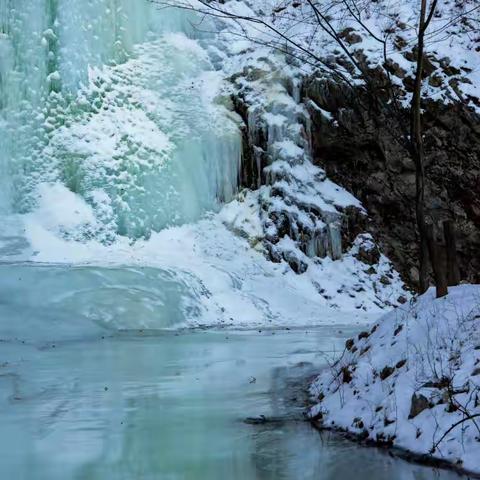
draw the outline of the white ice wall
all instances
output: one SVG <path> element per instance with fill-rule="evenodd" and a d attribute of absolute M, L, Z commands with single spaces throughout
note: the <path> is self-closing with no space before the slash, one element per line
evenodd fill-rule
<path fill-rule="evenodd" d="M 239 131 L 225 108 L 217 103 L 215 98 L 220 86 L 205 51 L 194 39 L 197 35 L 190 21 L 191 14 L 173 9 L 158 9 L 146 0 L 0 0 L 0 195 L 0 214 L 10 211 L 28 212 L 36 208 L 39 184 L 60 182 L 79 195 L 94 208 L 98 222 L 83 229 L 90 236 L 102 231 L 103 239 L 118 233 L 134 237 L 148 236 L 152 230 L 197 219 L 205 210 L 214 209 L 220 200 L 229 199 L 236 187 L 241 148 Z M 66 236 L 79 237 L 78 232 L 66 232 Z"/>

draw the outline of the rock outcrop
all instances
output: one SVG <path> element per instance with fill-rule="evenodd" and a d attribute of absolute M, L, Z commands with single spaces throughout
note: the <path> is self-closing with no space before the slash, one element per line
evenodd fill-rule
<path fill-rule="evenodd" d="M 314 80 L 305 85 L 303 93 L 305 104 L 314 106 L 309 109 L 312 120 L 312 148 L 314 163 L 324 168 L 329 178 L 345 188 L 360 200 L 369 213 L 367 228 L 380 243 L 381 248 L 392 260 L 407 282 L 414 285 L 418 279 L 417 261 L 418 251 L 415 223 L 415 167 L 399 138 L 398 132 L 400 128 L 397 121 L 385 112 L 371 112 L 358 108 L 358 101 L 351 92 L 345 92 L 338 86 L 322 80 Z M 437 101 L 424 102 L 424 123 L 426 158 L 426 184 L 427 218 L 437 226 L 437 240 L 442 244 L 441 222 L 453 218 L 456 224 L 459 266 L 462 279 L 474 283 L 480 282 L 480 116 L 459 102 L 447 104 Z"/>
<path fill-rule="evenodd" d="M 302 54 L 290 45 L 284 55 L 269 47 L 243 43 L 233 51 L 230 65 L 233 105 L 244 122 L 244 141 L 241 186 L 259 191 L 265 246 L 274 261 L 285 260 L 300 274 L 307 268 L 300 256 L 337 258 L 350 247 L 359 233 L 369 232 L 412 287 L 418 280 L 418 252 L 415 213 L 415 167 L 404 144 L 409 122 L 407 108 L 414 81 L 416 60 L 415 29 L 407 26 L 408 8 L 392 15 L 392 50 L 388 58 L 370 42 L 367 34 L 354 22 L 350 25 L 339 25 L 339 36 L 352 54 L 348 55 L 329 36 L 309 30 L 308 21 L 297 41 L 313 48 L 315 59 L 313 67 Z M 465 55 L 458 58 L 448 58 L 446 45 L 424 51 L 423 114 L 426 155 L 426 206 L 428 221 L 436 225 L 438 240 L 443 243 L 442 221 L 455 220 L 461 279 L 471 282 L 480 282 L 480 176 L 480 102 L 476 90 L 476 59 L 468 53 L 479 48 L 478 40 L 469 34 L 471 25 L 455 26 L 452 41 Z M 289 28 L 291 19 L 301 15 L 293 4 L 288 16 L 277 18 L 276 29 Z M 383 24 L 384 8 L 380 5 L 366 16 L 374 23 Z M 446 9 L 460 16 L 460 5 Z M 264 18 L 265 12 L 252 10 L 252 15 Z"/>

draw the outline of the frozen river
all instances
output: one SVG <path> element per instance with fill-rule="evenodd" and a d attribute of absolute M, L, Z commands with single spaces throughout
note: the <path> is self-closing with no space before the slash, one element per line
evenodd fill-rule
<path fill-rule="evenodd" d="M 371 448 L 361 447 L 330 434 L 321 435 L 302 419 L 305 398 L 304 379 L 320 368 L 358 327 L 325 327 L 305 329 L 259 330 L 202 329 L 177 331 L 108 329 L 95 323 L 77 322 L 71 312 L 71 328 L 53 329 L 44 311 L 38 309 L 38 321 L 25 322 L 19 317 L 14 323 L 0 322 L 0 478 L 16 480 L 125 479 L 197 480 L 316 479 L 420 480 L 457 478 L 453 473 L 438 472 L 391 458 L 388 454 Z M 24 308 L 18 306 L 17 313 L 34 318 L 37 314 L 26 298 Z M 263 415 L 274 422 L 269 423 L 244 422 L 248 417 L 259 418 Z"/>

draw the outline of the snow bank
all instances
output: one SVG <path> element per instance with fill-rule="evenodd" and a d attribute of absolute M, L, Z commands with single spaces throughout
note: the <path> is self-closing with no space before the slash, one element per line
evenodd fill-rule
<path fill-rule="evenodd" d="M 398 447 L 412 453 L 448 462 L 468 471 L 480 473 L 480 285 L 464 285 L 451 288 L 449 295 L 435 300 L 433 288 L 422 296 L 384 316 L 369 332 L 360 333 L 357 338 L 348 340 L 344 351 L 332 366 L 321 374 L 311 386 L 311 394 L 316 403 L 309 413 L 322 427 L 343 430 L 365 439 Z"/>

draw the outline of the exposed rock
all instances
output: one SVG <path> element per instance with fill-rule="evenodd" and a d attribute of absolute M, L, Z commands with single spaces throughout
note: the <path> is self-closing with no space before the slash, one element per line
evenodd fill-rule
<path fill-rule="evenodd" d="M 396 363 L 395 368 L 399 369 L 403 367 L 406 363 L 407 362 L 406 359 L 403 359 Z"/>
<path fill-rule="evenodd" d="M 380 252 L 377 245 L 371 241 L 371 237 L 367 239 L 365 236 L 362 236 L 362 240 L 367 240 L 361 242 L 358 249 L 358 253 L 356 257 L 363 262 L 369 265 L 373 265 L 378 264 L 380 257 Z"/>
<path fill-rule="evenodd" d="M 381 371 L 379 375 L 381 380 L 385 380 L 387 378 L 394 372 L 394 368 L 387 366 L 385 366 Z"/>
<path fill-rule="evenodd" d="M 423 411 L 429 408 L 429 401 L 424 395 L 415 393 L 412 396 L 409 417 L 407 418 L 411 419 L 414 418 L 418 415 Z"/>
<path fill-rule="evenodd" d="M 359 417 L 355 417 L 353 421 L 353 426 L 356 428 L 363 430 L 364 426 L 364 424 L 361 418 Z"/>
<path fill-rule="evenodd" d="M 403 78 L 402 82 L 407 92 L 413 92 L 414 90 L 414 81 L 415 83 L 414 77 L 410 76 L 407 76 Z"/>
<path fill-rule="evenodd" d="M 442 389 L 447 388 L 452 385 L 451 384 L 451 380 L 447 377 L 442 377 L 441 379 L 433 380 L 428 381 L 422 385 L 422 388 L 431 388 Z"/>
<path fill-rule="evenodd" d="M 364 338 L 368 338 L 370 334 L 369 333 L 369 332 L 364 331 L 359 334 L 358 335 L 358 339 L 360 340 Z"/>
<path fill-rule="evenodd" d="M 406 74 L 406 71 L 397 63 L 389 59 L 384 65 L 384 67 L 389 73 L 398 77 L 399 78 L 404 78 Z"/>
<path fill-rule="evenodd" d="M 384 285 L 389 285 L 391 284 L 391 280 L 387 277 L 388 276 L 382 275 L 380 279 L 380 282 Z"/>
<path fill-rule="evenodd" d="M 423 78 L 427 78 L 432 75 L 432 74 L 437 68 L 432 62 L 429 57 L 425 55 L 423 61 Z"/>
<path fill-rule="evenodd" d="M 351 382 L 352 378 L 352 375 L 349 368 L 348 367 L 344 367 L 341 372 L 342 374 L 342 381 L 343 383 L 347 383 Z"/>
<path fill-rule="evenodd" d="M 442 69 L 445 74 L 449 76 L 459 75 L 461 72 L 462 71 L 450 65 L 443 67 Z"/>
<path fill-rule="evenodd" d="M 362 36 L 353 31 L 351 31 L 349 32 L 343 36 L 344 41 L 350 45 L 351 45 L 363 42 L 362 41 Z"/>
<path fill-rule="evenodd" d="M 442 77 L 438 75 L 432 75 L 429 79 L 429 85 L 433 87 L 439 87 L 442 85 L 443 81 Z"/>
<path fill-rule="evenodd" d="M 401 332 L 403 328 L 403 324 L 400 324 L 394 331 L 394 336 L 396 336 Z"/>
<path fill-rule="evenodd" d="M 437 68 L 432 62 L 428 55 L 424 54 L 423 57 L 423 78 L 429 77 Z M 415 47 L 414 49 L 404 52 L 404 56 L 408 61 L 412 62 L 416 62 L 417 58 L 417 52 Z"/>
<path fill-rule="evenodd" d="M 408 44 L 406 40 L 402 37 L 399 35 L 397 35 L 394 40 L 394 45 L 397 50 L 401 50 L 405 49 Z"/>
<path fill-rule="evenodd" d="M 321 125 L 312 111 L 313 145 L 314 161 L 326 169 L 327 176 L 354 194 L 368 210 L 369 216 L 365 231 L 370 231 L 378 242 L 380 248 L 393 261 L 395 266 L 409 285 L 416 286 L 418 279 L 418 252 L 414 205 L 415 201 L 415 167 L 398 134 L 401 128 L 389 114 L 381 111 L 371 112 L 361 107 L 348 87 L 342 97 L 340 85 L 335 86 L 333 98 L 329 98 L 330 87 L 320 87 L 317 80 L 315 88 L 305 87 L 305 94 L 316 101 L 318 92 L 322 92 L 322 102 L 332 108 L 333 115 L 337 118 L 337 125 Z M 456 223 L 458 259 L 462 279 L 471 283 L 480 283 L 480 195 L 480 116 L 460 103 L 444 104 L 440 102 L 429 101 L 424 103 L 426 191 L 427 213 L 439 230 L 438 240 L 442 246 L 444 240 L 440 230 L 442 220 L 454 218 Z M 404 120 L 408 123 L 407 112 Z M 408 83 L 407 77 L 402 80 Z"/>

